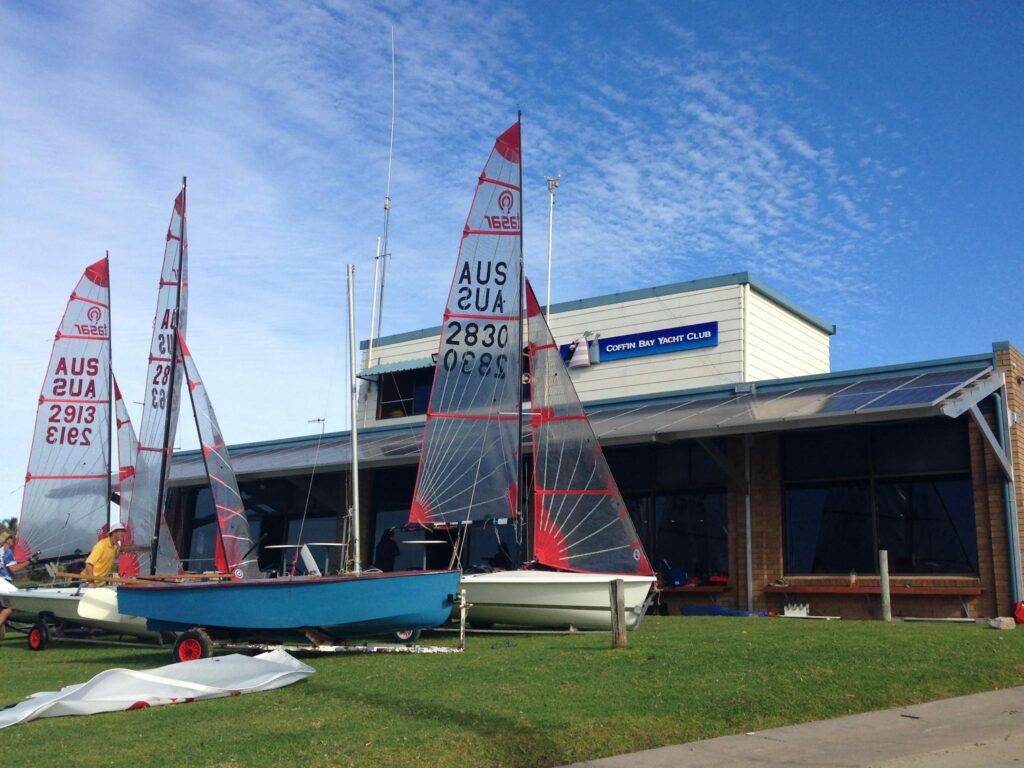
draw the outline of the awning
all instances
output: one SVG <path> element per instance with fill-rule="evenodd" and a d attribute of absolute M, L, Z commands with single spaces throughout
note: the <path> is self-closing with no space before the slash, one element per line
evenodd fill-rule
<path fill-rule="evenodd" d="M 423 368 L 431 368 L 435 366 L 432 357 L 404 360 L 381 364 L 369 367 L 359 372 L 358 376 L 365 379 L 375 377 L 379 375 Z"/>
<path fill-rule="evenodd" d="M 587 405 L 587 409 L 598 438 L 606 445 L 680 440 L 898 420 L 939 417 L 958 418 L 1003 386 L 1003 373 L 973 357 L 966 363 L 923 364 L 739 385 L 702 392 L 684 392 L 662 397 Z M 240 479 L 264 476 L 338 470 L 351 465 L 350 437 L 347 432 L 229 447 L 235 470 Z M 370 467 L 416 463 L 422 442 L 422 422 L 360 430 L 360 465 Z M 205 482 L 203 459 L 198 450 L 174 455 L 170 478 L 174 485 L 193 485 Z M 530 431 L 524 428 L 524 450 L 530 450 Z"/>

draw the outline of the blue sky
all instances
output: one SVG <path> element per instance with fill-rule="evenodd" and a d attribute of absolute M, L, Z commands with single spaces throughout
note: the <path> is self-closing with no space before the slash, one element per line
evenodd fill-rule
<path fill-rule="evenodd" d="M 165 228 L 181 176 L 189 176 L 190 296 L 189 343 L 231 443 L 310 433 L 322 416 L 329 431 L 346 426 L 344 264 L 357 264 L 361 331 L 367 334 L 374 240 L 382 228 L 390 97 L 390 27 L 397 39 L 398 118 L 393 179 L 392 252 L 384 331 L 397 332 L 438 324 L 474 182 L 496 135 L 523 109 L 526 269 L 541 283 L 546 252 L 546 175 L 562 174 L 555 217 L 555 301 L 744 271 L 839 329 L 831 344 L 835 370 L 986 352 L 999 339 L 1024 344 L 1021 264 L 1024 152 L 1024 5 L 1018 2 L 960 3 L 582 3 L 332 2 L 317 3 L 8 3 L 0 5 L 0 244 L 5 278 L 0 287 L 5 382 L 0 405 L 0 511 L 17 509 L 38 392 L 59 315 L 84 266 L 111 250 L 116 370 L 128 400 L 140 400 Z"/>

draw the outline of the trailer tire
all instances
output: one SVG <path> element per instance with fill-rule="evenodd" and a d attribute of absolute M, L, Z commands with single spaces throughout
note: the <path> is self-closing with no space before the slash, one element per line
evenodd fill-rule
<path fill-rule="evenodd" d="M 398 643 L 414 643 L 420 638 L 421 630 L 417 629 L 408 629 L 406 630 L 400 630 L 392 633 L 392 639 Z"/>
<path fill-rule="evenodd" d="M 197 627 L 181 633 L 176 639 L 172 653 L 176 662 L 190 661 L 210 657 L 212 653 L 213 647 L 210 637 L 203 629 Z"/>
<path fill-rule="evenodd" d="M 29 649 L 33 651 L 40 651 L 46 648 L 50 639 L 50 634 L 48 625 L 43 621 L 37 621 L 30 629 L 27 637 Z"/>

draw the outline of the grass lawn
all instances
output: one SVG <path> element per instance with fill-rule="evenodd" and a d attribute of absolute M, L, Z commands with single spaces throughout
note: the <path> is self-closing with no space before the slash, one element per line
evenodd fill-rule
<path fill-rule="evenodd" d="M 465 654 L 303 657 L 317 672 L 308 680 L 277 691 L 207 702 L 93 716 L 43 719 L 3 731 L 4 766 L 79 764 L 158 768 L 303 765 L 320 766 L 417 766 L 445 768 L 554 766 L 612 754 L 1024 684 L 1024 631 L 997 631 L 978 625 L 957 624 L 801 621 L 780 619 L 648 617 L 623 651 L 610 649 L 610 635 L 540 636 L 512 635 L 469 636 Z M 109 667 L 148 668 L 169 663 L 170 649 L 130 649 L 52 644 L 45 652 L 28 652 L 23 635 L 10 635 L 0 646 L 0 705 L 15 703 L 28 694 L 83 681 Z M 454 637 L 445 634 L 422 642 L 454 644 Z"/>

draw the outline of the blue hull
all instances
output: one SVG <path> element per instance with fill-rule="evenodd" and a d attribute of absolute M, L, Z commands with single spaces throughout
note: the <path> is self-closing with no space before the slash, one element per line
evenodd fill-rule
<path fill-rule="evenodd" d="M 450 616 L 460 577 L 457 571 L 417 571 L 321 577 L 299 577 L 227 582 L 158 582 L 142 585 L 121 585 L 118 589 L 118 609 L 122 614 L 146 618 L 149 629 L 160 631 L 182 631 L 195 627 L 231 635 L 289 634 L 314 629 L 339 639 L 373 636 L 409 629 L 428 629 L 444 623 Z"/>

